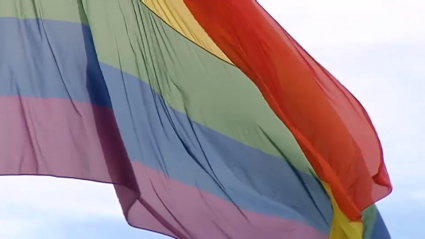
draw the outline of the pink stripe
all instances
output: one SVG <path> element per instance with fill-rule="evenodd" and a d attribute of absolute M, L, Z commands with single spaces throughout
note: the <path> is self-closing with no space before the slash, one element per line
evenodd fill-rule
<path fill-rule="evenodd" d="M 4 112 L 0 120 L 0 174 L 37 174 L 58 175 L 66 177 L 89 179 L 97 181 L 105 181 L 131 185 L 136 189 L 135 178 L 128 176 L 131 171 L 131 165 L 120 138 L 112 110 L 107 108 L 96 107 L 86 103 L 77 103 L 60 99 L 46 99 L 15 97 L 0 97 L 0 112 Z"/>
<path fill-rule="evenodd" d="M 150 208 L 155 208 L 156 212 L 160 214 L 162 219 L 172 224 L 174 228 L 183 233 L 184 238 L 216 239 L 227 238 L 251 238 L 255 239 L 264 238 L 270 239 L 279 238 L 298 239 L 302 238 L 315 239 L 322 239 L 327 238 L 326 235 L 320 234 L 314 229 L 303 224 L 279 218 L 267 216 L 248 211 L 241 210 L 233 204 L 215 196 L 191 186 L 186 185 L 169 178 L 164 174 L 146 167 L 137 162 L 133 162 L 133 167 L 137 175 L 137 180 L 142 193 L 143 199 L 142 204 Z M 139 226 L 150 217 L 140 216 L 145 209 L 139 205 L 135 205 L 130 212 L 128 218 L 129 222 Z"/>
<path fill-rule="evenodd" d="M 269 238 L 294 238 L 325 239 L 326 235 L 321 234 L 312 228 L 300 223 L 241 210 L 233 204 L 213 195 L 169 178 L 165 174 L 146 167 L 137 161 L 130 162 L 121 141 L 112 110 L 83 103 L 77 103 L 59 99 L 45 99 L 10 97 L 0 97 L 0 112 L 4 112 L 0 118 L 0 175 L 48 175 L 114 183 L 118 197 L 128 220 L 131 225 L 179 238 L 223 239 L 228 238 Z"/>

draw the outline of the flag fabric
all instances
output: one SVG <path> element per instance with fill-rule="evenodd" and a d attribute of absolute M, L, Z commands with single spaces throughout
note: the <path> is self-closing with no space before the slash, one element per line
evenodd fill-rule
<path fill-rule="evenodd" d="M 370 119 L 361 105 L 336 79 L 310 56 L 254 0 L 2 0 L 0 6 L 0 84 L 0 175 L 46 175 L 113 183 L 125 216 L 130 225 L 182 239 L 258 238 L 353 239 L 384 239 L 391 238 L 374 203 L 391 193 L 391 185 L 383 160 L 381 145 Z"/>

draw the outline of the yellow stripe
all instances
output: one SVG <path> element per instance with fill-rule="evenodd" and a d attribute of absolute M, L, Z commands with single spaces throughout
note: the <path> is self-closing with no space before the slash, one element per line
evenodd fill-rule
<path fill-rule="evenodd" d="M 162 19 L 169 25 L 181 34 L 201 47 L 210 52 L 210 53 L 227 62 L 233 64 L 227 57 L 213 41 L 195 19 L 183 1 L 184 0 L 142 0 L 143 3 L 152 11 Z"/>
<path fill-rule="evenodd" d="M 330 186 L 322 181 L 322 184 L 330 197 L 332 206 L 334 211 L 334 217 L 332 223 L 330 235 L 330 239 L 363 239 L 363 222 L 351 222 L 347 217 L 341 210 L 337 204 L 335 199 L 331 191 Z"/>

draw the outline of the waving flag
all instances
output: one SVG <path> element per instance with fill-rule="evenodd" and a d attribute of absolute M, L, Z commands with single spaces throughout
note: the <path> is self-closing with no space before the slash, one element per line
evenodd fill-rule
<path fill-rule="evenodd" d="M 383 160 L 380 143 L 371 121 L 362 106 L 335 78 L 315 61 L 253 0 L 2 0 L 0 6 L 0 83 L 0 175 L 47 175 L 113 183 L 126 218 L 131 225 L 182 239 L 260 238 L 351 239 L 385 239 L 390 237 L 374 203 L 390 193 L 391 185 Z"/>

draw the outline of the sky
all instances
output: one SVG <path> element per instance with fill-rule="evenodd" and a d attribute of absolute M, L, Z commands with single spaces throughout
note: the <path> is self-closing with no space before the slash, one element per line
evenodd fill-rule
<path fill-rule="evenodd" d="M 386 163 L 394 188 L 393 194 L 377 203 L 393 239 L 425 238 L 425 230 L 420 229 L 425 223 L 425 174 L 421 172 L 425 165 L 425 133 L 425 123 L 425 13 L 425 0 L 319 0 L 295 0 L 291 1 L 275 0 L 260 0 L 260 2 L 276 19 L 308 52 L 343 83 L 360 101 L 368 112 L 377 130 L 383 145 Z M 91 238 L 114 239 L 118 238 L 135 239 L 166 239 L 167 237 L 137 229 L 128 226 L 123 216 L 112 185 L 75 180 L 44 177 L 21 177 L 0 177 L 0 239 L 60 239 Z"/>

